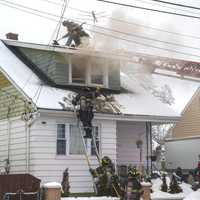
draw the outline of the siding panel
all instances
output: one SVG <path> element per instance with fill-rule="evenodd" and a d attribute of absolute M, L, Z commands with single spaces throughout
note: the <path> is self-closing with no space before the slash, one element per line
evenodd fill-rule
<path fill-rule="evenodd" d="M 92 181 L 88 166 L 84 155 L 76 155 L 56 156 L 56 123 L 66 123 L 66 125 L 72 124 L 76 124 L 75 119 L 60 119 L 44 118 L 40 118 L 33 126 L 31 129 L 30 144 L 30 149 L 31 153 L 30 158 L 30 169 L 32 174 L 42 179 L 42 182 L 52 181 L 56 181 L 61 182 L 63 173 L 66 168 L 69 168 L 70 181 L 71 189 L 70 187 L 71 192 L 89 192 L 93 191 Z M 93 122 L 100 126 L 101 136 L 100 140 L 102 144 L 101 148 L 102 150 L 102 155 L 106 155 L 111 157 L 115 163 L 116 159 L 116 122 L 114 121 L 101 120 Z M 94 156 L 90 157 L 93 169 L 98 166 L 98 162 Z M 48 122 L 45 125 L 40 122 L 44 121 Z M 66 126 L 66 131 L 70 130 Z"/>

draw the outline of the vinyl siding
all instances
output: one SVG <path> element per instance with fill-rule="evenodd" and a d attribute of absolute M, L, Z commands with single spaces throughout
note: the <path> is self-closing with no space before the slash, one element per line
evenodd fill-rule
<path fill-rule="evenodd" d="M 26 171 L 26 142 L 25 125 L 23 121 L 21 119 L 17 118 L 12 118 L 8 121 L 9 120 L 1 120 L 0 123 L 0 158 L 2 162 L 0 164 L 1 171 L 3 171 L 4 164 L 5 164 L 4 160 L 8 158 L 9 155 L 10 164 L 11 166 L 10 173 L 25 173 Z M 9 129 L 10 131 L 10 146 L 9 143 Z"/>
<path fill-rule="evenodd" d="M 19 50 L 47 76 L 54 82 L 59 85 L 63 85 L 65 86 L 69 84 L 69 64 L 68 60 L 70 55 L 68 54 L 61 53 L 44 50 L 33 49 L 29 48 L 19 47 Z M 108 88 L 111 89 L 116 90 L 120 90 L 120 68 L 119 61 L 117 60 L 105 59 L 101 58 L 99 62 L 101 67 L 105 64 L 108 65 Z M 81 61 L 80 61 L 78 56 L 72 56 L 72 59 L 76 59 L 74 60 L 78 62 L 76 63 L 80 65 L 84 64 L 81 62 L 90 62 L 95 58 L 85 56 L 85 60 Z"/>
<path fill-rule="evenodd" d="M 180 121 L 176 123 L 176 124 L 173 130 L 172 137 L 175 138 L 181 138 L 195 136 L 200 136 L 200 90 L 197 91 L 197 92 L 183 114 L 183 115 Z"/>
<path fill-rule="evenodd" d="M 91 176 L 88 170 L 88 166 L 84 155 L 56 155 L 57 123 L 66 123 L 66 132 L 69 131 L 68 126 L 70 124 L 74 124 L 76 123 L 75 119 L 64 119 L 40 118 L 33 126 L 31 129 L 30 140 L 30 172 L 34 175 L 42 180 L 42 182 L 56 181 L 61 182 L 62 180 L 62 175 L 65 169 L 69 167 L 70 192 L 89 192 L 93 191 L 92 181 Z M 101 120 L 101 121 L 96 122 L 100 127 L 101 139 L 100 137 L 101 143 L 102 155 L 106 155 L 111 157 L 114 162 L 116 161 L 116 121 Z M 95 168 L 98 164 L 97 160 L 94 156 L 90 156 L 92 166 Z M 42 120 L 46 122 L 46 124 L 41 124 Z"/>
<path fill-rule="evenodd" d="M 138 140 L 142 140 L 143 142 L 142 160 L 144 164 L 146 157 L 146 140 L 145 136 L 146 134 L 145 123 L 143 122 L 118 122 L 117 125 L 117 164 L 121 165 L 125 164 L 126 165 L 132 164 L 130 165 L 138 165 L 140 160 L 140 151 L 137 147 L 136 142 Z"/>
<path fill-rule="evenodd" d="M 57 52 L 53 52 L 42 50 L 40 50 L 28 48 L 19 47 L 20 51 L 33 63 L 44 73 L 52 80 L 57 84 L 66 85 L 68 84 L 69 80 L 68 81 L 69 74 L 68 57 L 66 54 L 62 54 Z"/>
<path fill-rule="evenodd" d="M 17 90 L 5 77 L 1 72 L 0 74 L 0 120 L 5 119 L 9 117 L 11 118 L 19 116 L 24 112 L 24 106 L 23 97 Z"/>

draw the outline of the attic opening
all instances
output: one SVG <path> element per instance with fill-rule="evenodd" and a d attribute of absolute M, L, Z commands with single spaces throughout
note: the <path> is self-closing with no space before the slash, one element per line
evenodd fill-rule
<path fill-rule="evenodd" d="M 106 62 L 102 62 L 102 59 L 96 58 L 85 57 L 75 56 L 71 56 L 70 58 L 70 62 L 69 79 L 71 84 L 79 85 L 96 86 L 101 86 L 107 88 L 108 86 L 108 71 Z"/>

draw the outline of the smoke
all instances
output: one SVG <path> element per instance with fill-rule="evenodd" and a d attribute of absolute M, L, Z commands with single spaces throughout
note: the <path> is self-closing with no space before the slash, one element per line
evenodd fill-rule
<path fill-rule="evenodd" d="M 133 60 L 133 62 L 124 60 L 119 57 L 119 60 L 121 72 L 121 81 L 122 87 L 131 92 L 136 93 L 140 93 L 146 90 L 150 91 L 153 95 L 164 103 L 171 105 L 174 101 L 171 89 L 167 85 L 159 87 L 154 84 L 152 80 L 152 72 L 154 67 L 152 65 L 144 64 L 140 64 L 140 62 L 134 62 L 144 58 L 137 56 L 136 60 L 135 57 L 135 52 L 141 52 L 144 47 L 138 45 L 133 43 L 128 42 L 126 39 L 131 40 L 137 40 L 138 42 L 138 38 L 134 38 L 131 34 L 140 35 L 145 35 L 144 28 L 138 26 L 134 26 L 131 24 L 124 23 L 124 21 L 133 22 L 137 24 L 141 23 L 140 21 L 130 17 L 122 10 L 114 10 L 111 17 L 108 21 L 105 30 L 97 26 L 99 25 L 93 25 L 92 30 L 92 36 L 90 40 L 90 44 L 86 46 L 88 49 L 97 51 L 113 53 L 119 55 L 128 57 Z M 121 32 L 128 33 L 130 35 L 126 35 Z M 142 43 L 145 39 L 139 39 Z M 119 21 L 111 20 L 113 19 L 119 19 Z M 124 40 L 116 39 L 118 38 L 123 38 Z M 157 37 L 156 35 L 153 36 Z M 116 31 L 112 30 L 118 30 Z"/>

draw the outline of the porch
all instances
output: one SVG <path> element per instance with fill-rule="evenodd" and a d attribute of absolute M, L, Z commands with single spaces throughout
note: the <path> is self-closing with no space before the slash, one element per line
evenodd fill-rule
<path fill-rule="evenodd" d="M 147 170 L 148 174 L 152 168 L 151 158 L 152 152 L 152 141 L 151 126 L 151 122 L 141 122 L 121 121 L 117 121 L 116 126 L 116 159 L 117 167 L 120 168 L 120 166 L 128 166 L 130 165 L 138 167 L 138 168 L 142 166 Z"/>

